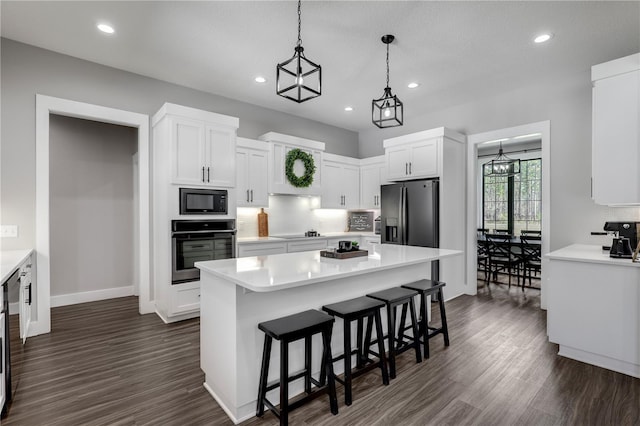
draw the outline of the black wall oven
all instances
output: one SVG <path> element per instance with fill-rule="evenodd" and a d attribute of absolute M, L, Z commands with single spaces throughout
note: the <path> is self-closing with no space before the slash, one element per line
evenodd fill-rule
<path fill-rule="evenodd" d="M 224 220 L 172 220 L 172 284 L 176 284 L 199 280 L 199 269 L 194 267 L 194 262 L 231 258 L 235 257 L 236 231 L 234 218 Z"/>

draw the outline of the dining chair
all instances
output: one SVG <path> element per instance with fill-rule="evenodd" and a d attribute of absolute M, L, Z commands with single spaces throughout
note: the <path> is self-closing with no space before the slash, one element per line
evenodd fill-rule
<path fill-rule="evenodd" d="M 512 270 L 515 270 L 519 282 L 519 272 L 522 261 L 518 248 L 514 253 L 514 249 L 511 236 L 507 234 L 486 234 L 486 239 L 488 243 L 489 274 L 497 278 L 497 273 L 506 271 L 509 276 L 509 289 L 511 285 Z"/>
<path fill-rule="evenodd" d="M 521 242 L 521 255 L 523 266 L 523 291 L 524 289 L 525 278 L 528 273 L 529 282 L 529 286 L 531 286 L 531 271 L 541 272 L 541 236 L 533 235 L 528 236 L 522 234 L 520 238 Z"/>

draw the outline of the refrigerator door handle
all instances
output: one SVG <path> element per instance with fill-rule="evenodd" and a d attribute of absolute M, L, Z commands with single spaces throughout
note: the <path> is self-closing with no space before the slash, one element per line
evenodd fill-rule
<path fill-rule="evenodd" d="M 406 217 L 407 213 L 407 204 L 406 195 L 407 197 L 406 187 L 402 186 L 400 194 L 399 223 L 399 237 L 401 245 L 407 245 L 406 227 L 407 223 Z"/>

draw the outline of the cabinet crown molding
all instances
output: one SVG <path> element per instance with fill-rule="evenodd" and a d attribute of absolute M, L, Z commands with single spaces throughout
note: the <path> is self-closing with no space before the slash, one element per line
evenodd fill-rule
<path fill-rule="evenodd" d="M 325 151 L 325 143 L 295 136 L 287 135 L 274 132 L 269 132 L 259 136 L 258 139 L 263 141 L 270 142 L 277 142 L 289 145 L 292 145 L 314 150 Z"/>
<path fill-rule="evenodd" d="M 165 103 L 152 118 L 152 126 L 153 126 L 168 114 L 184 117 L 184 118 L 195 119 L 208 122 L 212 122 L 220 125 L 227 126 L 237 129 L 239 126 L 239 118 L 221 114 L 171 103 Z"/>
<path fill-rule="evenodd" d="M 636 53 L 625 57 L 592 66 L 591 76 L 592 82 L 606 78 L 638 70 L 640 69 L 640 53 Z"/>
<path fill-rule="evenodd" d="M 442 137 L 461 143 L 466 143 L 466 135 L 457 132 L 444 127 L 440 127 L 432 129 L 409 134 L 383 140 L 383 147 L 386 148 L 392 147 L 409 143 Z"/>

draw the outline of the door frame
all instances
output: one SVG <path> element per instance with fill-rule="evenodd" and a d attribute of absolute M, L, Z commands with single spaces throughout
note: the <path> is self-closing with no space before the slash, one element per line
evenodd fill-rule
<path fill-rule="evenodd" d="M 149 119 L 148 115 L 59 98 L 36 94 L 36 202 L 35 206 L 36 232 L 35 246 L 37 259 L 36 264 L 37 277 L 36 286 L 36 300 L 37 314 L 36 321 L 32 321 L 30 336 L 51 332 L 50 253 L 49 154 L 50 145 L 49 136 L 50 115 L 53 114 L 137 128 L 138 162 L 138 173 L 137 177 L 139 186 L 138 206 L 138 238 L 139 258 L 134 260 L 138 262 L 139 302 L 139 314 L 154 313 L 155 306 L 151 298 L 150 273 L 150 162 Z"/>
<path fill-rule="evenodd" d="M 485 142 L 500 139 L 504 139 L 527 134 L 541 133 L 542 183 L 542 261 L 541 284 L 541 308 L 545 310 L 547 305 L 546 294 L 546 286 L 548 270 L 548 260 L 543 256 L 550 251 L 550 225 L 551 221 L 550 206 L 550 146 L 551 142 L 550 131 L 550 121 L 542 121 L 518 126 L 469 135 L 467 139 L 467 244 L 467 272 L 468 294 L 475 295 L 477 291 L 477 247 L 476 243 L 477 229 L 477 205 L 478 201 L 477 192 L 477 162 L 478 144 Z"/>

